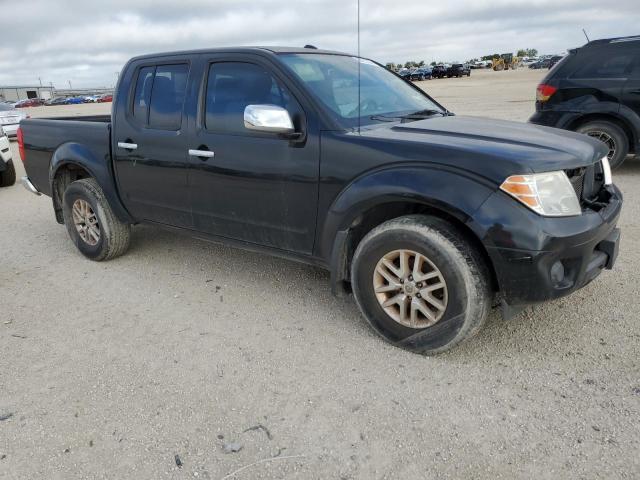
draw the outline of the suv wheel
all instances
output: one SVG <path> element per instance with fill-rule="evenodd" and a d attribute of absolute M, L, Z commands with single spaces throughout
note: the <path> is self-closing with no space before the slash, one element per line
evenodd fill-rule
<path fill-rule="evenodd" d="M 88 178 L 71 182 L 64 192 L 63 210 L 64 222 L 70 237 L 80 252 L 86 257 L 96 261 L 107 260 L 121 255 L 128 249 L 130 238 L 130 225 L 121 222 L 116 218 L 107 201 L 102 190 L 94 179 Z"/>
<path fill-rule="evenodd" d="M 617 168 L 623 163 L 628 153 L 629 147 L 629 141 L 623 129 L 614 123 L 606 121 L 595 121 L 584 124 L 577 128 L 577 132 L 585 134 L 602 142 L 608 147 L 609 151 L 607 155 L 611 168 Z"/>
<path fill-rule="evenodd" d="M 15 184 L 16 176 L 15 168 L 11 159 L 6 164 L 6 169 L 2 172 L 0 172 L 0 187 L 6 187 L 11 186 Z"/>
<path fill-rule="evenodd" d="M 438 218 L 419 215 L 411 215 L 388 221 L 369 232 L 357 247 L 352 264 L 351 277 L 354 294 L 358 305 L 370 325 L 384 338 L 395 345 L 420 353 L 433 354 L 447 350 L 476 334 L 486 320 L 491 303 L 490 276 L 485 262 L 476 250 L 453 225 Z"/>

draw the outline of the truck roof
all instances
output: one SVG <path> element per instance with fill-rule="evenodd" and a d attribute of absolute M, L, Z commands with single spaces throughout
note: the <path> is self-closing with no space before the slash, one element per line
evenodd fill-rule
<path fill-rule="evenodd" d="M 593 40 L 584 45 L 586 46 L 590 46 L 606 44 L 615 43 L 619 43 L 635 41 L 640 41 L 640 35 L 635 35 L 633 36 L 617 37 L 613 38 Z"/>
<path fill-rule="evenodd" d="M 351 54 L 335 51 L 318 49 L 309 47 L 294 47 L 272 46 L 239 46 L 236 47 L 209 48 L 155 53 L 140 55 L 132 58 L 132 60 L 137 60 L 149 58 L 162 57 L 177 55 L 194 54 L 234 53 L 256 53 L 263 54 L 267 53 L 276 54 L 286 53 L 323 54 L 351 56 Z"/>

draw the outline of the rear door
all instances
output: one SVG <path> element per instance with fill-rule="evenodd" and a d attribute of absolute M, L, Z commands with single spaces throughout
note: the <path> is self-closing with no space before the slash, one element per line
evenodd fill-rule
<path fill-rule="evenodd" d="M 154 59 L 140 62 L 130 67 L 114 107 L 117 114 L 113 132 L 114 142 L 113 155 L 120 194 L 125 205 L 134 218 L 180 227 L 193 227 L 187 184 L 188 163 L 186 153 L 187 121 L 183 114 L 186 101 L 191 63 L 189 57 L 172 56 L 166 59 Z"/>
<path fill-rule="evenodd" d="M 194 127 L 188 142 L 188 149 L 209 152 L 207 156 L 190 156 L 190 186 L 195 226 L 197 230 L 220 236 L 294 252 L 309 254 L 313 248 L 317 210 L 319 163 L 319 138 L 306 113 L 300 100 L 301 92 L 293 90 L 284 77 L 270 62 L 257 55 L 214 54 L 202 56 L 203 79 L 200 89 L 201 95 Z M 244 108 L 250 104 L 268 104 L 281 106 L 289 112 L 297 131 L 305 132 L 301 141 L 291 141 L 270 133 L 252 131 L 245 128 L 243 118 Z"/>
<path fill-rule="evenodd" d="M 629 42 L 629 49 L 631 52 L 634 60 L 630 70 L 629 78 L 623 88 L 622 101 L 623 106 L 630 109 L 640 118 L 640 41 Z M 636 134 L 640 136 L 640 131 Z"/>

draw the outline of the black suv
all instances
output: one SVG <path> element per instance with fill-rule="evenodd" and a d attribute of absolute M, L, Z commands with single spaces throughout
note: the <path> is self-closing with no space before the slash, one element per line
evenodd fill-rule
<path fill-rule="evenodd" d="M 468 65 L 462 64 L 453 64 L 447 69 L 446 73 L 447 77 L 455 77 L 470 76 L 470 69 Z"/>
<path fill-rule="evenodd" d="M 604 142 L 609 149 L 608 157 L 612 168 L 621 166 L 628 153 L 640 153 L 640 36 L 591 41 L 580 48 L 572 50 L 549 73 L 537 87 L 536 113 L 530 118 L 530 122 L 584 133 Z"/>

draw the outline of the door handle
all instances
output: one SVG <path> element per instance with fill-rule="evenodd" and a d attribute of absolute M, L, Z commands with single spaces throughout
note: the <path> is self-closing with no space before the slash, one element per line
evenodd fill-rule
<path fill-rule="evenodd" d="M 134 150 L 138 148 L 138 145 L 134 143 L 120 142 L 118 142 L 117 146 L 120 148 L 128 150 Z"/>
<path fill-rule="evenodd" d="M 194 157 L 198 157 L 202 159 L 207 158 L 213 158 L 215 154 L 214 152 L 209 150 L 205 150 L 189 149 L 188 152 L 189 155 Z"/>

